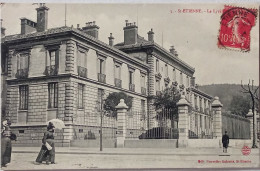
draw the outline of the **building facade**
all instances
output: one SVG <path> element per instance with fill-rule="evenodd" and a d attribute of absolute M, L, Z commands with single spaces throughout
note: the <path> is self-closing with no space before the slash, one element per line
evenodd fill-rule
<path fill-rule="evenodd" d="M 63 27 L 48 29 L 48 7 L 42 5 L 37 9 L 37 23 L 26 18 L 21 18 L 21 33 L 14 35 L 2 35 L 2 80 L 6 81 L 2 87 L 2 99 L 4 103 L 6 116 L 12 121 L 13 130 L 18 134 L 17 144 L 40 144 L 43 132 L 46 128 L 46 122 L 51 119 L 56 118 L 63 120 L 66 125 L 66 129 L 57 132 L 56 140 L 58 145 L 66 145 L 77 136 L 93 133 L 98 136 L 100 129 L 100 118 L 97 112 L 100 102 L 112 92 L 124 92 L 133 98 L 132 111 L 146 111 L 148 116 L 147 129 L 157 127 L 158 123 L 155 118 L 156 114 L 152 102 L 148 97 L 159 93 L 165 88 L 172 85 L 179 88 L 191 104 L 194 115 L 189 115 L 190 131 L 199 136 L 211 134 L 211 124 L 210 105 L 212 97 L 198 90 L 195 85 L 194 69 L 179 58 L 173 47 L 168 51 L 154 42 L 154 30 L 148 31 L 148 40 L 138 35 L 138 27 L 133 23 L 126 22 L 124 29 L 124 42 L 114 45 L 114 37 L 110 33 L 108 45 L 98 39 L 99 28 L 95 21 L 86 23 L 86 26 L 81 28 Z M 116 127 L 113 122 L 107 121 L 103 131 L 113 131 Z"/>

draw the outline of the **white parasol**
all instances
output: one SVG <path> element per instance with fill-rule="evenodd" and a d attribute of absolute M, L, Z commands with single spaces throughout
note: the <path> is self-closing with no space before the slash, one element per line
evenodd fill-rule
<path fill-rule="evenodd" d="M 60 129 L 65 128 L 65 125 L 63 121 L 58 119 L 52 119 L 48 121 L 47 124 L 48 126 L 49 122 L 52 122 L 55 128 L 53 129 Z"/>

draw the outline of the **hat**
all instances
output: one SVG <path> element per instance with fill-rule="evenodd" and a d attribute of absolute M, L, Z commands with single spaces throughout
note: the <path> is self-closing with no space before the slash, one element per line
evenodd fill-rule
<path fill-rule="evenodd" d="M 49 130 L 55 128 L 52 122 L 49 122 L 48 127 L 47 125 L 47 130 Z"/>

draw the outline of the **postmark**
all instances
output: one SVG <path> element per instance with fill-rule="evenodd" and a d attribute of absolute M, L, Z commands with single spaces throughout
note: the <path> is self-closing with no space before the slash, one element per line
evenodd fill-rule
<path fill-rule="evenodd" d="M 243 155 L 247 156 L 248 155 L 252 152 L 251 151 L 250 147 L 246 146 L 243 146 L 242 150 L 241 150 Z"/>
<path fill-rule="evenodd" d="M 218 39 L 218 47 L 228 49 L 237 50 L 245 52 L 250 51 L 250 32 L 253 26 L 255 26 L 257 14 L 257 9 L 249 9 L 241 7 L 234 7 L 225 5 L 224 8 L 223 13 L 221 16 L 220 27 Z"/>

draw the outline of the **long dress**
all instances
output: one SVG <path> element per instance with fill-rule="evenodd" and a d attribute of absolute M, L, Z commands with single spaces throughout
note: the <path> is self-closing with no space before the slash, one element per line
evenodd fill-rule
<path fill-rule="evenodd" d="M 1 164 L 2 166 L 6 165 L 6 164 L 11 162 L 11 157 L 12 145 L 10 137 L 12 133 L 11 132 L 9 126 L 5 127 L 5 130 L 2 131 L 1 136 Z"/>
<path fill-rule="evenodd" d="M 36 162 L 41 163 L 43 162 L 41 161 L 44 161 L 54 163 L 55 161 L 55 153 L 54 138 L 53 131 L 48 131 L 44 133 L 44 138 L 43 136 L 42 142 L 43 144 L 39 153 L 36 159 Z M 48 150 L 46 146 L 45 147 L 46 142 L 53 148 L 50 150 Z"/>
<path fill-rule="evenodd" d="M 222 140 L 223 146 L 224 148 L 228 148 L 229 140 L 229 136 L 225 134 L 224 136 L 223 134 Z"/>

